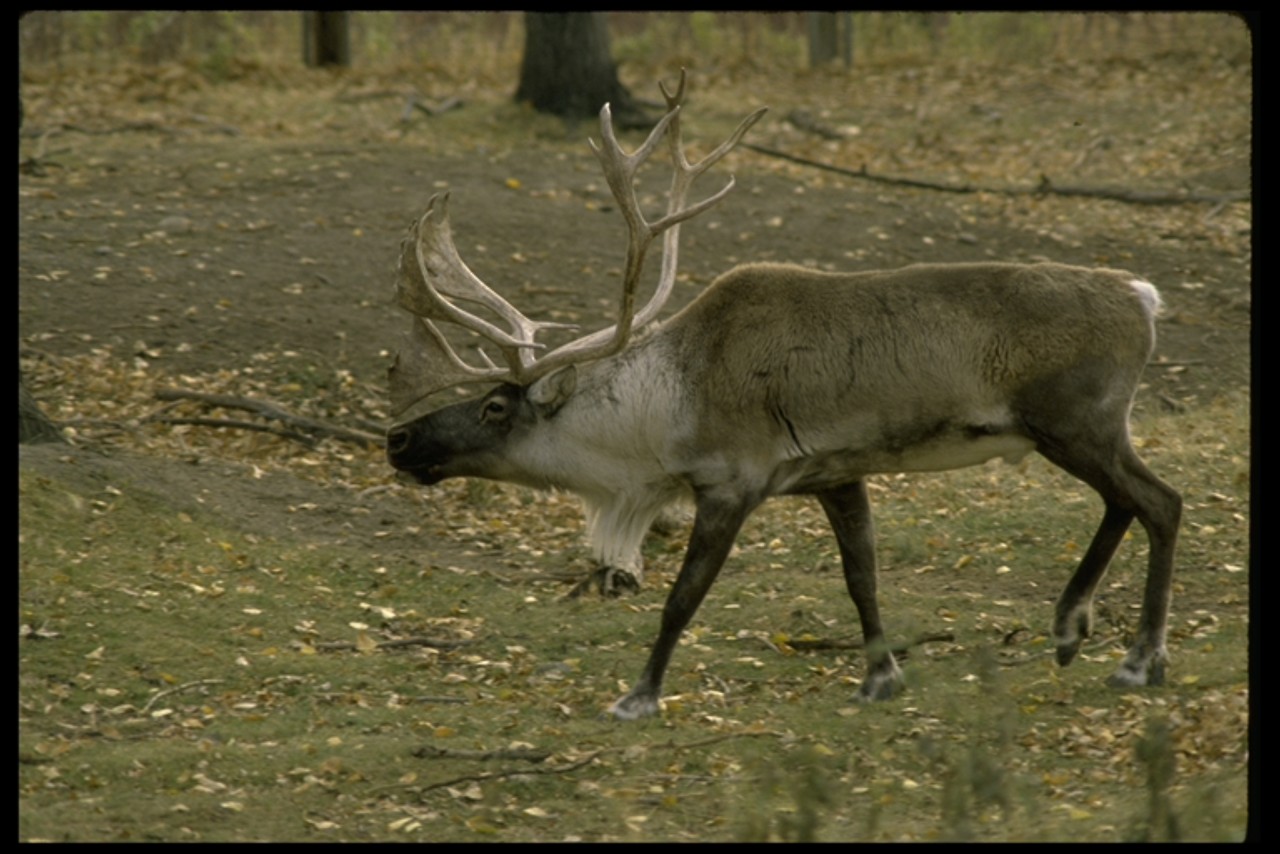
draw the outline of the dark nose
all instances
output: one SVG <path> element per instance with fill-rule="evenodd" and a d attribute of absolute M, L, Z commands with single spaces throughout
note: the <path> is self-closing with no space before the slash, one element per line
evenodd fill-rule
<path fill-rule="evenodd" d="M 409 430 L 403 426 L 397 426 L 389 429 L 387 434 L 386 443 L 387 455 L 394 456 L 404 453 L 408 448 L 410 444 L 410 437 Z"/>

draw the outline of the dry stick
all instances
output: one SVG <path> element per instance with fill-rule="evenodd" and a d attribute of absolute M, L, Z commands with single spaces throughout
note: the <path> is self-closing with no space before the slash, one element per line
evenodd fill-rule
<path fill-rule="evenodd" d="M 422 746 L 411 752 L 414 757 L 425 759 L 456 759 L 476 761 L 485 761 L 495 759 L 508 759 L 535 762 L 543 762 L 552 755 L 552 751 L 529 748 L 511 748 L 483 751 L 456 749 L 431 746 Z"/>
<path fill-rule="evenodd" d="M 457 641 L 442 640 L 423 637 L 407 637 L 409 638 L 394 639 L 376 642 L 374 648 L 381 649 L 400 648 L 414 646 L 425 646 L 442 649 L 451 649 L 469 645 L 472 641 L 463 640 Z M 311 646 L 318 651 L 339 651 L 357 649 L 357 643 L 349 641 L 318 642 Z"/>
<path fill-rule="evenodd" d="M 1047 176 L 1042 175 L 1040 183 L 1034 187 L 1010 187 L 1006 188 L 945 184 L 934 182 L 872 174 L 864 167 L 856 170 L 812 160 L 775 149 L 743 141 L 740 146 L 765 155 L 850 177 L 887 184 L 954 193 L 995 193 L 1007 195 L 1039 195 L 1084 196 L 1108 199 L 1134 204 L 1165 205 L 1189 203 L 1204 203 L 1217 204 L 1251 200 L 1251 191 L 1245 190 L 1216 194 L 1182 191 L 1172 192 L 1146 191 L 1062 185 L 1054 185 Z"/>
<path fill-rule="evenodd" d="M 245 410 L 271 420 L 279 421 L 306 432 L 372 447 L 382 447 L 383 437 L 366 431 L 350 429 L 292 413 L 273 403 L 244 397 L 214 394 L 182 389 L 163 389 L 155 393 L 158 400 L 192 400 L 216 407 Z"/>
<path fill-rule="evenodd" d="M 456 96 L 451 96 L 444 99 L 437 105 L 433 105 L 423 102 L 416 93 L 410 93 L 407 98 L 405 106 L 401 116 L 401 122 L 408 122 L 411 118 L 414 109 L 420 110 L 429 116 L 435 116 L 456 108 L 462 107 L 464 102 Z"/>
<path fill-rule="evenodd" d="M 151 699 L 144 705 L 140 711 L 141 714 L 147 714 L 152 707 L 157 701 L 166 696 L 193 688 L 202 686 L 222 683 L 225 680 L 216 679 L 204 679 L 191 681 L 159 692 L 151 697 Z"/>
<path fill-rule="evenodd" d="M 786 121 L 803 131 L 814 134 L 828 140 L 837 140 L 842 138 L 842 134 L 834 129 L 820 122 L 810 112 L 800 109 L 793 109 L 784 117 Z"/>
<path fill-rule="evenodd" d="M 1048 649 L 1043 651 L 1034 653 L 1028 653 L 1017 659 L 1002 659 L 997 662 L 1001 667 L 1012 667 L 1025 665 L 1056 654 L 1056 650 Z M 1122 638 L 1121 632 L 1109 636 L 1098 638 L 1091 642 L 1082 644 L 1081 650 L 1090 650 L 1115 643 Z"/>
<path fill-rule="evenodd" d="M 172 137 L 193 135 L 193 131 L 160 123 L 152 120 L 126 121 L 113 127 L 99 129 L 68 123 L 57 123 L 44 130 L 35 129 L 25 132 L 26 136 L 40 135 L 42 139 L 54 134 L 77 133 L 93 136 L 99 136 L 123 133 L 142 132 L 153 132 L 165 134 Z M 241 136 L 241 131 L 234 126 L 211 121 L 208 117 L 192 114 L 189 118 L 194 122 L 205 125 L 212 131 L 231 136 Z"/>
<path fill-rule="evenodd" d="M 786 645 L 799 650 L 864 649 L 864 642 L 856 640 L 818 639 L 793 639 L 786 640 Z M 932 642 L 947 642 L 954 641 L 954 634 L 950 632 L 943 632 L 919 635 L 913 640 L 895 644 L 890 647 L 892 652 L 906 652 L 910 647 Z"/>
<path fill-rule="evenodd" d="M 435 703 L 442 704 L 468 704 L 470 701 L 466 698 L 462 697 L 444 696 L 416 695 L 407 698 L 413 703 L 426 704 L 431 704 Z"/>
<path fill-rule="evenodd" d="M 463 775 L 423 786 L 419 790 L 420 794 L 425 792 L 466 782 L 478 782 L 488 780 L 503 779 L 514 776 L 560 774 L 571 772 L 591 763 L 606 750 L 602 749 L 594 752 L 581 759 L 565 765 L 539 768 L 511 768 L 490 772 Z"/>
<path fill-rule="evenodd" d="M 314 448 L 316 444 L 314 437 L 293 431 L 259 423 L 229 419 L 194 417 L 150 416 L 146 420 L 152 422 L 173 425 L 186 425 L 236 429 L 263 432 L 300 442 L 310 448 Z"/>
<path fill-rule="evenodd" d="M 423 786 L 419 789 L 419 793 L 467 782 L 477 782 L 526 775 L 560 774 L 567 773 L 587 765 L 603 754 L 623 752 L 630 749 L 632 745 L 598 749 L 584 757 L 564 765 L 539 768 L 510 768 L 461 776 Z M 725 733 L 686 743 L 669 742 L 665 744 L 655 744 L 650 747 L 680 750 L 702 747 L 736 738 L 766 737 L 781 738 L 783 734 L 771 731 L 752 731 L 735 733 Z M 470 758 L 455 756 L 439 756 L 422 752 L 431 748 L 421 748 L 413 753 L 423 758 Z M 490 758 L 482 753 L 475 758 Z M 543 761 L 521 756 L 532 761 Z"/>
<path fill-rule="evenodd" d="M 435 703 L 442 704 L 467 704 L 471 701 L 464 697 L 443 696 L 417 695 L 404 698 L 412 703 L 427 704 Z M 317 692 L 312 695 L 324 701 L 332 702 L 349 696 L 348 692 Z"/>
<path fill-rule="evenodd" d="M 1163 360 L 1150 363 L 1150 366 L 1154 368 L 1171 368 L 1176 367 L 1199 366 L 1208 363 L 1204 360 Z"/>
<path fill-rule="evenodd" d="M 861 649 L 864 645 L 861 641 L 829 639 L 790 639 L 785 644 L 797 650 Z M 931 642 L 947 642 L 954 641 L 954 634 L 949 632 L 931 634 L 921 634 L 911 641 L 891 645 L 891 651 L 895 653 L 903 653 L 908 651 L 910 647 Z M 1006 667 L 1019 666 L 1055 654 L 1054 649 L 1041 652 L 1028 654 L 1018 659 L 1000 660 L 999 664 Z M 1082 649 L 1092 649 L 1115 642 L 1121 636 L 1115 635 L 1109 637 L 1099 638 L 1083 646 Z"/>
<path fill-rule="evenodd" d="M 707 746 L 731 739 L 764 737 L 781 738 L 786 737 L 784 733 L 766 730 L 750 731 L 731 733 L 724 733 L 685 743 L 668 742 L 664 745 L 654 745 L 676 750 L 684 750 Z"/>

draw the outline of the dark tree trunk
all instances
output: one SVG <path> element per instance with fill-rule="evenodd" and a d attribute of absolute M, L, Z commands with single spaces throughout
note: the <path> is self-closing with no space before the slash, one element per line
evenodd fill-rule
<path fill-rule="evenodd" d="M 308 67 L 332 66 L 348 67 L 350 63 L 349 12 L 304 12 L 304 61 Z"/>
<path fill-rule="evenodd" d="M 616 126 L 647 121 L 638 111 L 630 94 L 618 80 L 617 69 L 611 57 L 606 15 L 600 12 L 548 13 L 525 12 L 526 38 L 516 102 L 530 102 L 535 109 L 573 120 L 594 117 L 606 102 L 610 103 Z"/>
<path fill-rule="evenodd" d="M 851 67 L 852 58 L 853 21 L 851 12 L 807 12 L 810 64 L 811 68 L 818 68 L 840 58 L 846 68 Z"/>

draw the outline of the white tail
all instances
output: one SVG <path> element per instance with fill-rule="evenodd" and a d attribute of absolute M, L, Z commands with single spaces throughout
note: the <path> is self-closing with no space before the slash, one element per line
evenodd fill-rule
<path fill-rule="evenodd" d="M 619 324 L 587 338 L 590 344 L 532 359 L 538 323 L 511 315 L 511 334 L 460 318 L 431 299 L 401 298 L 420 329 L 426 321 L 453 319 L 485 335 L 503 352 L 507 367 L 465 368 L 428 322 L 434 348 L 409 347 L 398 364 L 401 402 L 420 396 L 409 381 L 447 363 L 439 380 L 502 380 L 487 394 L 393 427 L 388 434 L 388 460 L 427 485 L 448 477 L 482 477 L 572 491 L 583 497 L 600 557 L 634 567 L 642 536 L 660 509 L 680 495 L 692 495 L 696 514 L 688 551 L 665 606 L 658 638 L 637 684 L 611 708 L 622 719 L 655 713 L 665 670 L 676 642 L 716 577 L 746 516 L 772 494 L 806 494 L 818 497 L 839 542 L 847 587 L 861 620 L 869 661 L 859 697 L 883 700 L 899 690 L 903 678 L 886 644 L 878 611 L 872 518 L 864 478 L 874 473 L 946 469 L 1037 452 L 1094 488 L 1106 503 L 1102 523 L 1055 608 L 1054 634 L 1059 664 L 1069 664 L 1090 632 L 1092 594 L 1134 517 L 1145 527 L 1150 543 L 1146 589 L 1136 640 L 1112 681 L 1124 685 L 1160 684 L 1165 676 L 1165 633 L 1181 498 L 1140 462 L 1129 440 L 1128 417 L 1136 387 L 1152 349 L 1159 296 L 1153 286 L 1127 272 L 1043 263 L 918 265 L 892 271 L 826 273 L 789 265 L 757 264 L 731 269 L 673 318 L 639 332 L 657 308 L 634 313 L 634 275 L 626 275 Z M 671 110 L 640 151 L 647 155 L 664 126 L 671 137 L 677 175 L 667 216 L 648 227 L 631 200 L 629 270 L 638 268 L 647 234 L 672 219 L 686 219 L 724 195 L 690 207 L 676 132 L 678 99 L 667 99 Z M 464 276 L 467 285 L 435 287 L 437 293 L 494 304 L 495 294 Z M 667 229 L 661 292 L 674 277 L 675 227 Z M 428 279 L 431 262 L 402 269 L 402 293 Z M 722 157 L 757 116 L 756 112 L 707 161 Z M 421 225 L 409 241 L 420 259 L 425 237 Z M 611 180 L 617 195 L 628 196 L 630 180 Z"/>

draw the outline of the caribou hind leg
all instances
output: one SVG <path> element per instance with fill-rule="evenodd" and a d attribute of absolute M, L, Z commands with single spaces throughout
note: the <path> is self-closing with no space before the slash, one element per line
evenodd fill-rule
<path fill-rule="evenodd" d="M 858 699 L 865 701 L 885 700 L 899 692 L 903 685 L 903 677 L 884 637 L 877 602 L 877 575 L 873 519 L 864 480 L 824 492 L 817 496 L 834 530 L 839 546 L 847 588 L 859 614 L 867 660 L 867 675 L 858 692 Z"/>
<path fill-rule="evenodd" d="M 593 589 L 605 598 L 638 593 L 643 583 L 644 565 L 641 547 L 649 531 L 663 536 L 672 533 L 688 521 L 685 508 L 670 507 L 672 496 L 666 492 L 641 491 L 637 493 L 614 492 L 605 498 L 583 499 L 587 525 L 596 563 L 595 569 L 573 587 L 566 596 L 573 599 Z"/>
<path fill-rule="evenodd" d="M 588 592 L 593 591 L 605 598 L 611 598 L 638 593 L 642 584 L 637 577 L 640 573 L 634 569 L 609 565 L 598 565 L 588 575 L 574 585 L 564 597 L 571 599 L 577 598 Z"/>
<path fill-rule="evenodd" d="M 1165 637 L 1171 589 L 1174 554 L 1182 504 L 1179 494 L 1157 477 L 1140 461 L 1130 442 L 1126 422 L 1108 440 L 1096 441 L 1097 435 L 1071 444 L 1041 440 L 1037 448 L 1046 458 L 1094 488 L 1105 501 L 1105 514 L 1094 538 L 1058 602 L 1055 612 L 1054 634 L 1060 666 L 1071 662 L 1091 628 L 1092 596 L 1126 530 L 1135 516 L 1145 529 L 1149 540 L 1148 568 L 1138 634 L 1124 661 L 1109 681 L 1114 687 L 1163 684 L 1166 660 Z"/>

